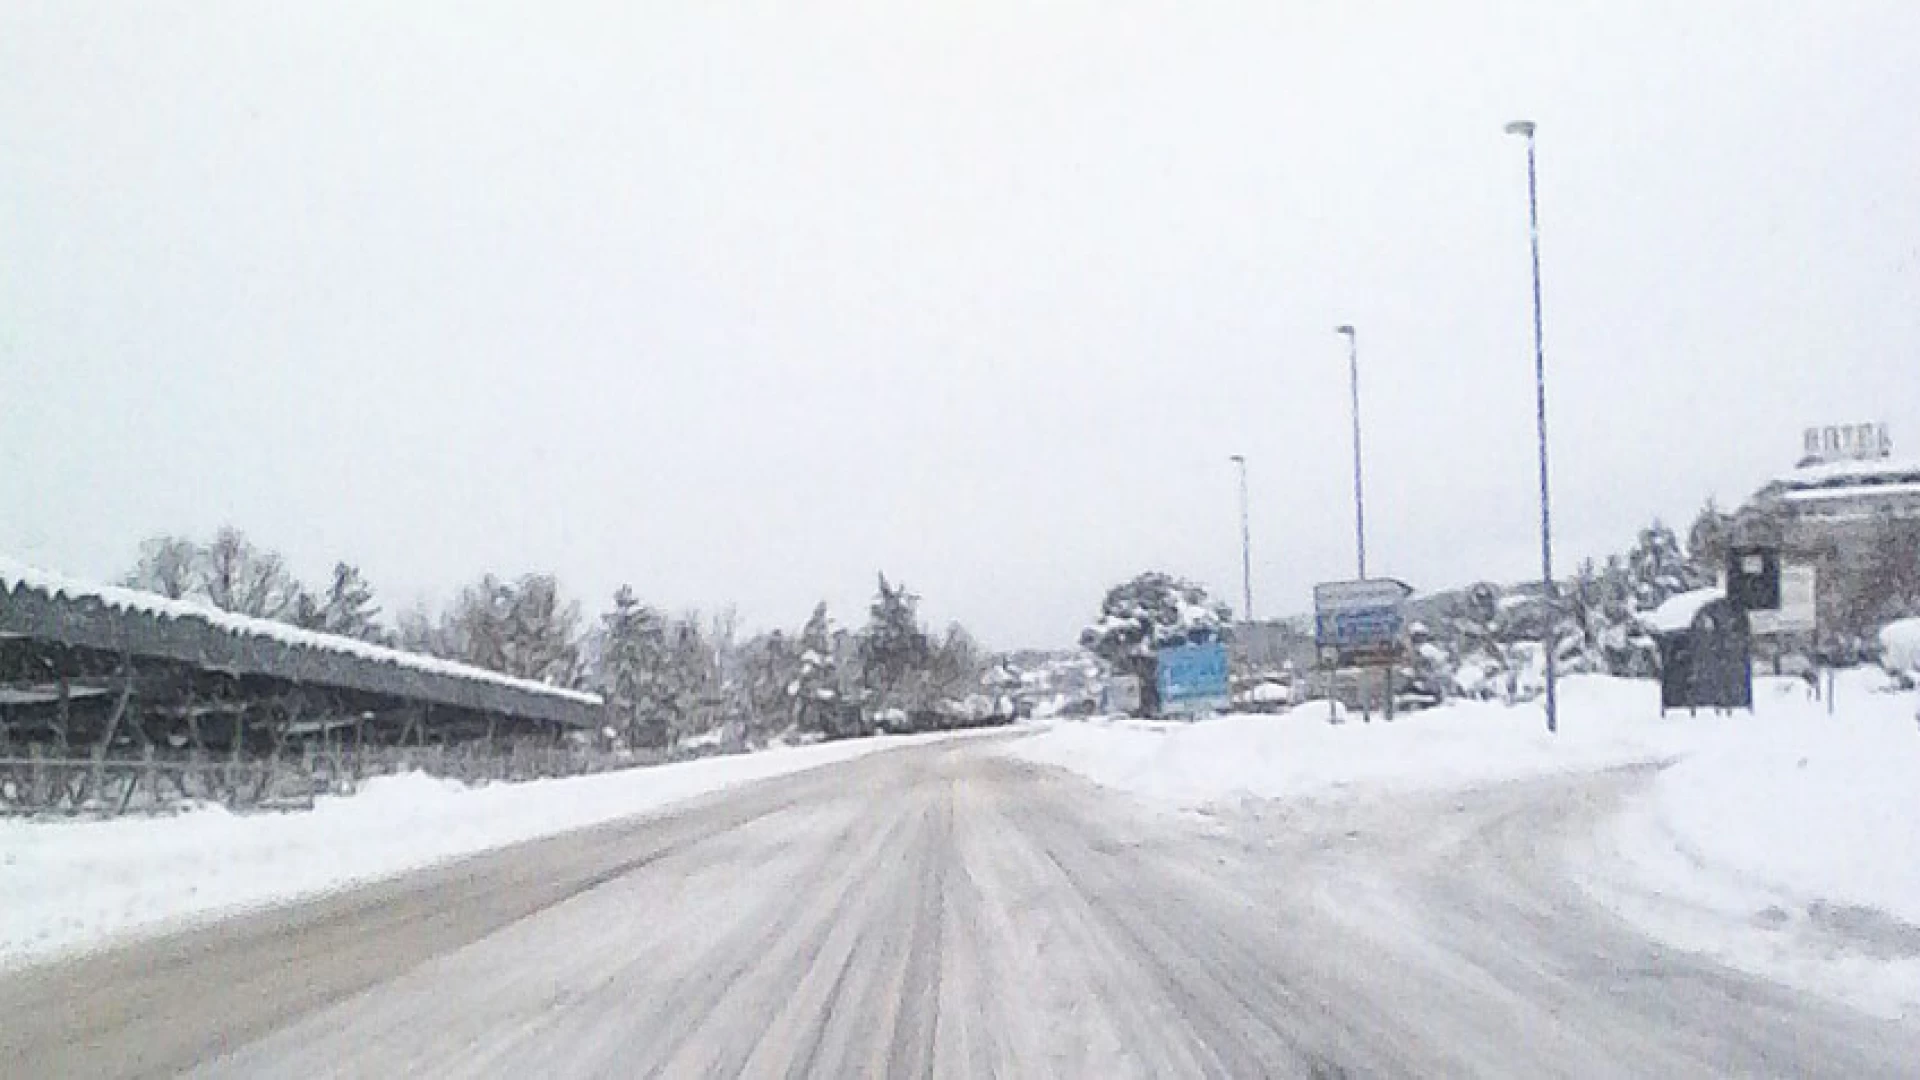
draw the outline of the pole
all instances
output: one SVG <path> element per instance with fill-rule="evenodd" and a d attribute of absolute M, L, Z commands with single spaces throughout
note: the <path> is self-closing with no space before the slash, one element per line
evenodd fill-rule
<path fill-rule="evenodd" d="M 1508 125 L 1509 134 L 1522 134 L 1526 138 L 1536 386 L 1536 412 L 1539 470 L 1542 575 L 1543 593 L 1547 609 L 1543 633 L 1543 647 L 1545 655 L 1546 716 L 1549 733 L 1557 732 L 1557 671 L 1556 646 L 1558 605 L 1552 567 L 1549 473 L 1539 231 L 1534 123 L 1523 121 Z"/>
<path fill-rule="evenodd" d="M 1363 471 L 1359 382 L 1357 360 L 1357 333 L 1352 325 L 1343 325 L 1336 328 L 1336 332 L 1346 337 L 1349 345 L 1350 393 L 1352 430 L 1357 570 L 1357 577 L 1362 580 L 1367 578 L 1365 533 Z M 1365 680 L 1363 670 L 1357 683 L 1357 690 L 1363 714 L 1363 722 L 1370 722 L 1370 705 L 1365 695 Z"/>
<path fill-rule="evenodd" d="M 1230 459 L 1238 465 L 1240 522 L 1242 545 L 1243 593 L 1243 620 L 1251 624 L 1254 618 L 1251 588 L 1250 565 L 1250 534 L 1247 465 L 1244 455 L 1235 455 Z"/>
<path fill-rule="evenodd" d="M 1353 326 L 1341 326 L 1337 331 L 1347 338 L 1349 345 L 1351 417 L 1352 427 L 1357 566 L 1357 577 L 1364 580 L 1367 576 L 1365 530 L 1362 444 L 1360 410 L 1360 393 L 1357 360 L 1357 337 Z"/>

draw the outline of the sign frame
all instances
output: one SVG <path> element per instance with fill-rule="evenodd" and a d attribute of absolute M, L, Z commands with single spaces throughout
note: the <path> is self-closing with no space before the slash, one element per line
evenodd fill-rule
<path fill-rule="evenodd" d="M 1394 578 L 1369 578 L 1315 584 L 1314 590 L 1315 612 L 1315 640 L 1324 658 L 1329 650 L 1333 652 L 1332 667 L 1361 667 L 1390 665 L 1399 661 L 1404 623 L 1402 609 L 1405 599 L 1415 592 L 1411 586 Z"/>

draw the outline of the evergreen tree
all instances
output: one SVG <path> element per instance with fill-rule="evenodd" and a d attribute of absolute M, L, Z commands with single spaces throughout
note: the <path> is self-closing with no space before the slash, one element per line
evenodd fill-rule
<path fill-rule="evenodd" d="M 572 686 L 580 676 L 577 603 L 561 601 L 557 581 L 550 575 L 530 574 L 510 583 L 491 574 L 463 590 L 442 626 L 443 644 L 460 660 L 501 673 L 560 686 Z"/>
<path fill-rule="evenodd" d="M 331 580 L 325 595 L 317 600 L 304 590 L 300 593 L 296 623 L 324 632 L 372 642 L 381 642 L 385 637 L 377 622 L 380 610 L 373 602 L 373 591 L 356 566 L 338 561 L 333 570 Z"/>
<path fill-rule="evenodd" d="M 715 707 L 719 704 L 722 685 L 717 655 L 703 636 L 700 617 L 697 613 L 690 613 L 670 623 L 667 629 L 663 664 L 661 701 L 669 728 L 676 742 L 712 730 L 719 720 Z"/>
<path fill-rule="evenodd" d="M 666 636 L 665 621 L 659 612 L 640 603 L 630 587 L 623 585 L 615 593 L 612 610 L 603 615 L 596 642 L 595 685 L 607 702 L 616 725 L 623 731 L 630 746 L 663 746 L 668 740 L 667 714 L 662 699 Z"/>
<path fill-rule="evenodd" d="M 1640 531 L 1637 542 L 1627 557 L 1627 570 L 1633 600 L 1638 610 L 1652 610 L 1673 595 L 1712 584 L 1712 575 L 1703 573 L 1688 560 L 1674 532 L 1656 518 L 1648 527 Z"/>
<path fill-rule="evenodd" d="M 574 686 L 581 677 L 579 638 L 580 617 L 578 603 L 562 600 L 557 581 L 551 574 L 529 574 L 520 578 L 511 593 L 506 636 L 509 646 L 509 673 L 558 686 Z"/>
<path fill-rule="evenodd" d="M 839 706 L 839 674 L 835 647 L 826 603 L 817 605 L 801 632 L 794 679 L 787 688 L 793 722 L 801 731 L 833 733 L 831 722 Z"/>
<path fill-rule="evenodd" d="M 919 625 L 917 613 L 918 598 L 902 585 L 891 585 L 882 572 L 879 576 L 879 590 L 870 608 L 869 622 L 860 639 L 860 657 L 864 684 L 878 708 L 885 709 L 913 704 L 902 697 L 912 676 L 925 670 L 931 655 L 930 641 Z"/>
<path fill-rule="evenodd" d="M 1687 557 L 1696 574 L 1710 580 L 1716 578 L 1724 566 L 1734 538 L 1735 520 L 1732 516 L 1721 512 L 1713 499 L 1709 498 L 1697 515 L 1689 531 L 1687 542 Z"/>

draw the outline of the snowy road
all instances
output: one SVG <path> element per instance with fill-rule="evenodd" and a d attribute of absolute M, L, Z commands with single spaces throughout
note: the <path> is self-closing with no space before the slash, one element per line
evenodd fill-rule
<path fill-rule="evenodd" d="M 1585 897 L 1562 866 L 1563 837 L 1592 829 L 1644 773 L 1549 779 L 1460 794 L 1328 803 L 1258 803 L 1230 813 L 1173 815 L 970 743 L 903 749 L 702 798 L 664 813 L 517 847 L 339 896 L 0 980 L 0 1074 L 26 1076 L 606 1075 L 1517 1076 L 1912 1075 L 1920 1031 L 1847 1011 L 1653 944 Z"/>

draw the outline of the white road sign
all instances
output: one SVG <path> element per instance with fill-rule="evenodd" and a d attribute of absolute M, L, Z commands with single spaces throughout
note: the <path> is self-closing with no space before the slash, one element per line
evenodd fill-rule
<path fill-rule="evenodd" d="M 1340 612 L 1395 608 L 1414 591 L 1411 586 L 1394 579 L 1382 578 L 1322 583 L 1314 586 L 1315 613 L 1325 615 Z"/>

